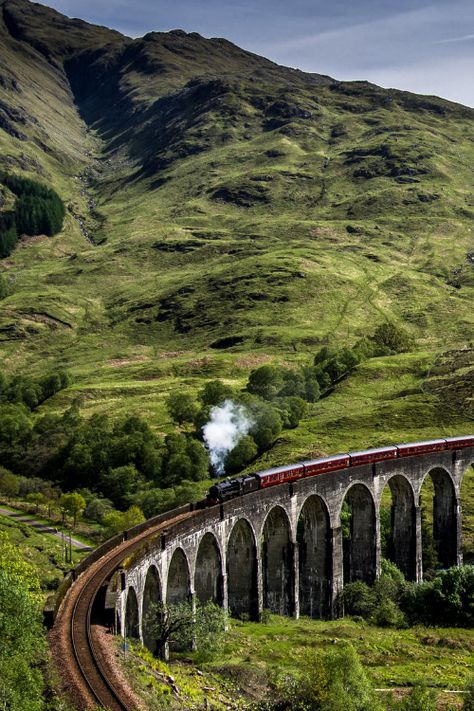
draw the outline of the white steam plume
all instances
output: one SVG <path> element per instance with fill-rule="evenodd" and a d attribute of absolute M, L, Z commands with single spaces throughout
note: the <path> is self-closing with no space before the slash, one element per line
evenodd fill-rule
<path fill-rule="evenodd" d="M 222 404 L 211 409 L 209 421 L 203 427 L 203 437 L 209 452 L 210 462 L 217 476 L 224 475 L 224 464 L 226 456 L 238 443 L 240 439 L 248 433 L 253 424 L 251 419 L 243 406 L 227 399 Z"/>

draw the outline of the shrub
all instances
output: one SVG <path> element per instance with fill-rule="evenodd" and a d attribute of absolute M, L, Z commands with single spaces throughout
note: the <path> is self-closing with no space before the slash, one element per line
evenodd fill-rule
<path fill-rule="evenodd" d="M 402 328 L 398 327 L 392 323 L 386 322 L 377 327 L 372 338 L 376 347 L 375 351 L 377 355 L 382 355 L 392 353 L 399 353 L 409 350 L 412 344 L 412 340 L 408 333 Z"/>
<path fill-rule="evenodd" d="M 4 275 L 0 273 L 0 300 L 4 299 L 11 294 L 13 290 L 11 281 Z M 1 241 L 0 243 L 0 257 L 2 256 L 1 253 L 2 252 Z M 0 234 L 0 241 L 1 239 L 1 232 Z"/>
<path fill-rule="evenodd" d="M 278 702 L 266 707 L 278 711 L 330 711 L 380 711 L 382 707 L 381 703 L 374 693 L 357 655 L 351 645 L 342 644 L 336 649 L 330 650 L 322 656 L 313 655 L 305 667 L 309 669 L 298 676 L 285 676 L 278 679 L 276 684 L 279 697 Z"/>
<path fill-rule="evenodd" d="M 384 599 L 376 606 L 372 616 L 373 621 L 377 626 L 384 627 L 389 627 L 402 628 L 406 626 L 406 618 L 394 601 L 390 599 Z"/>
<path fill-rule="evenodd" d="M 374 594 L 370 587 L 365 583 L 360 581 L 345 584 L 342 596 L 343 596 L 344 609 L 347 614 L 360 616 L 366 618 L 373 614 L 376 602 Z"/>
<path fill-rule="evenodd" d="M 474 676 L 470 676 L 467 681 L 465 687 L 465 693 L 463 701 L 463 707 L 464 711 L 474 711 Z"/>
<path fill-rule="evenodd" d="M 421 684 L 416 684 L 411 690 L 408 695 L 404 696 L 401 700 L 391 703 L 389 707 L 391 711 L 437 711 L 437 694 L 435 690 L 429 688 L 425 685 Z"/>

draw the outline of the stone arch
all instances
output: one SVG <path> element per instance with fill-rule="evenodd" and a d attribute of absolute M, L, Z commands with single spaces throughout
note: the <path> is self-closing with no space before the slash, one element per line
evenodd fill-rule
<path fill-rule="evenodd" d="M 230 535 L 227 548 L 227 569 L 228 603 L 230 614 L 236 617 L 246 616 L 252 620 L 257 620 L 259 615 L 257 574 L 257 552 L 255 536 L 251 526 L 246 519 L 240 519 L 234 526 Z"/>
<path fill-rule="evenodd" d="M 202 538 L 199 545 L 196 559 L 194 579 L 194 589 L 198 600 L 202 603 L 212 601 L 220 605 L 223 603 L 223 590 L 222 559 L 217 541 L 215 537 L 212 533 L 206 532 Z"/>
<path fill-rule="evenodd" d="M 390 521 L 390 530 L 387 545 L 386 555 L 403 573 L 408 580 L 415 580 L 417 572 L 416 559 L 416 512 L 414 492 L 411 484 L 405 476 L 397 474 L 390 478 L 386 484 L 391 494 Z M 379 516 L 382 506 L 382 502 L 379 508 Z"/>
<path fill-rule="evenodd" d="M 376 548 L 377 544 L 376 535 L 376 525 L 375 506 L 373 496 L 368 487 L 364 483 L 355 482 L 347 489 L 343 501 L 349 505 L 350 513 L 348 531 L 348 537 L 344 537 L 343 544 L 343 565 L 344 583 L 360 580 L 369 584 L 374 582 L 376 575 Z M 343 509 L 341 508 L 341 520 Z"/>
<path fill-rule="evenodd" d="M 140 635 L 139 630 L 139 611 L 137 595 L 134 588 L 130 586 L 127 592 L 125 622 L 125 634 L 126 638 L 139 639 Z"/>
<path fill-rule="evenodd" d="M 279 506 L 274 506 L 267 515 L 263 529 L 262 540 L 263 606 L 276 614 L 291 615 L 294 611 L 294 555 L 291 537 L 291 530 L 288 517 L 283 508 Z"/>
<path fill-rule="evenodd" d="M 169 565 L 167 579 L 166 602 L 172 604 L 184 601 L 190 598 L 191 591 L 190 588 L 190 577 L 188 561 L 184 552 L 181 548 L 177 548 L 174 552 Z"/>
<path fill-rule="evenodd" d="M 331 556 L 330 531 L 330 521 L 327 507 L 321 496 L 313 495 L 306 499 L 300 513 L 297 530 L 297 537 L 299 556 L 299 594 L 300 614 L 322 619 L 328 616 L 330 608 Z"/>
<path fill-rule="evenodd" d="M 432 540 L 438 566 L 446 568 L 457 564 L 458 552 L 458 525 L 460 525 L 460 514 L 455 485 L 450 473 L 442 467 L 435 467 L 426 473 L 420 488 L 420 506 L 423 499 L 423 489 L 427 490 L 426 484 L 429 476 L 433 485 L 432 507 L 428 507 L 430 510 L 428 519 L 422 522 L 422 529 L 425 534 L 429 531 L 429 519 L 432 519 Z M 424 568 L 426 567 L 427 551 L 423 550 Z M 423 535 L 423 546 L 427 546 L 427 536 Z"/>
<path fill-rule="evenodd" d="M 162 602 L 161 589 L 161 585 L 158 571 L 155 565 L 151 565 L 148 569 L 145 581 L 142 602 L 142 635 L 144 645 L 152 652 L 156 652 L 156 631 L 153 630 L 155 618 L 160 614 L 160 610 L 155 608 Z"/>

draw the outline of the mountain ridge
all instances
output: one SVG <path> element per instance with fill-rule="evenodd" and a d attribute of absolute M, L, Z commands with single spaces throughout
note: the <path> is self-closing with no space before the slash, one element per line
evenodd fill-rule
<path fill-rule="evenodd" d="M 219 38 L 208 40 L 192 32 L 149 33 L 138 40 L 64 16 L 24 0 L 0 0 L 0 168 L 29 175 L 54 186 L 69 207 L 64 229 L 58 237 L 26 239 L 0 267 L 13 284 L 12 294 L 0 301 L 0 350 L 7 371 L 41 372 L 45 367 L 68 367 L 76 375 L 75 385 L 43 407 L 56 412 L 78 397 L 87 411 L 105 411 L 113 401 L 121 409 L 144 412 L 158 429 L 171 429 L 163 398 L 183 377 L 191 391 L 205 378 L 220 375 L 238 385 L 256 363 L 282 359 L 291 364 L 307 363 L 320 344 L 345 345 L 371 333 L 378 322 L 391 321 L 407 329 L 417 346 L 396 362 L 401 375 L 409 368 L 411 386 L 420 385 L 422 366 L 449 345 L 461 349 L 472 340 L 474 280 L 472 261 L 474 110 L 442 99 L 383 89 L 365 82 L 343 82 L 282 67 Z M 339 431 L 331 425 L 330 405 L 321 402 L 314 411 L 327 423 L 327 432 L 316 434 L 311 420 L 305 434 L 289 433 L 270 456 L 337 448 L 351 427 L 360 444 L 378 443 L 364 439 L 356 411 Z M 375 408 L 393 413 L 376 437 L 381 442 L 397 431 L 396 408 L 421 413 L 398 438 L 438 431 L 439 413 L 396 391 L 395 379 L 389 405 L 385 394 Z M 455 430 L 461 425 L 451 413 L 446 428 Z M 357 392 L 372 389 L 357 376 Z M 392 360 L 380 364 L 380 372 L 390 372 Z M 361 369 L 370 381 L 372 368 Z M 12 197 L 0 186 L 6 202 Z"/>

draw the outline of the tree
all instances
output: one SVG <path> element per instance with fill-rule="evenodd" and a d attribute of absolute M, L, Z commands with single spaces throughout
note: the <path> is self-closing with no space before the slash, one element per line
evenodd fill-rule
<path fill-rule="evenodd" d="M 300 398 L 304 398 L 306 394 L 306 390 L 304 374 L 301 372 L 290 370 L 282 370 L 283 385 L 278 394 L 281 397 L 286 397 L 295 396 Z"/>
<path fill-rule="evenodd" d="M 335 357 L 337 350 L 333 348 L 327 346 L 323 346 L 316 354 L 313 361 L 315 366 L 321 365 Z"/>
<path fill-rule="evenodd" d="M 34 566 L 23 559 L 19 548 L 11 543 L 6 533 L 0 531 L 0 708 L 12 711 L 40 711 L 44 708 L 42 699 L 43 681 L 39 666 L 42 660 L 44 645 L 41 624 L 41 600 L 40 585 Z"/>
<path fill-rule="evenodd" d="M 167 485 L 173 485 L 178 483 L 184 479 L 190 479 L 191 477 L 192 463 L 188 455 L 184 452 L 182 453 L 173 454 L 168 460 L 166 464 L 165 475 L 165 481 Z"/>
<path fill-rule="evenodd" d="M 83 512 L 86 507 L 86 502 L 83 496 L 76 492 L 64 494 L 60 497 L 59 505 L 61 509 L 65 514 L 70 514 L 73 518 L 73 528 L 75 528 L 78 516 Z"/>
<path fill-rule="evenodd" d="M 403 352 L 409 350 L 412 344 L 412 340 L 408 333 L 403 328 L 397 327 L 394 323 L 385 322 L 377 327 L 372 338 L 376 345 L 378 354 L 386 354 Z"/>
<path fill-rule="evenodd" d="M 102 477 L 103 490 L 107 492 L 108 497 L 117 507 L 121 508 L 128 504 L 130 498 L 137 490 L 142 480 L 136 468 L 132 465 L 126 465 L 112 469 Z"/>
<path fill-rule="evenodd" d="M 186 453 L 190 460 L 191 464 L 190 474 L 189 478 L 193 481 L 200 481 L 209 477 L 209 462 L 208 453 L 202 443 L 194 439 L 189 438 L 187 444 Z"/>
<path fill-rule="evenodd" d="M 198 405 L 192 396 L 186 393 L 176 392 L 170 395 L 166 400 L 166 406 L 173 421 L 178 424 L 182 424 L 193 421 L 199 409 Z"/>
<path fill-rule="evenodd" d="M 42 696 L 44 683 L 38 664 L 44 650 L 39 603 L 22 584 L 21 579 L 4 570 L 0 571 L 0 708 L 12 711 L 40 711 L 44 708 Z"/>
<path fill-rule="evenodd" d="M 283 427 L 287 429 L 293 429 L 297 427 L 301 419 L 305 414 L 307 410 L 307 406 L 305 402 L 302 398 L 295 396 L 290 396 L 283 398 L 279 398 L 274 402 L 278 407 Z"/>
<path fill-rule="evenodd" d="M 38 491 L 39 492 L 31 492 L 26 496 L 26 500 L 36 506 L 36 513 L 38 513 L 40 506 L 47 503 L 47 498 L 42 492 Z"/>
<path fill-rule="evenodd" d="M 241 438 L 235 447 L 228 454 L 225 461 L 225 468 L 226 472 L 237 472 L 250 462 L 257 456 L 258 450 L 257 446 L 251 436 L 248 435 Z"/>
<path fill-rule="evenodd" d="M 0 530 L 0 572 L 4 571 L 10 574 L 19 580 L 22 586 L 40 599 L 40 585 L 36 570 L 34 565 L 25 560 L 22 556 L 19 548 L 11 542 L 6 532 Z"/>
<path fill-rule="evenodd" d="M 0 466 L 0 492 L 7 497 L 14 497 L 18 495 L 20 488 L 20 479 L 10 471 Z"/>
<path fill-rule="evenodd" d="M 105 498 L 92 498 L 87 504 L 85 511 L 85 516 L 89 519 L 91 519 L 100 523 L 102 522 L 105 515 L 113 511 L 113 504 L 109 499 Z"/>
<path fill-rule="evenodd" d="M 154 640 L 157 655 L 164 656 L 167 648 L 170 644 L 182 649 L 189 648 L 194 644 L 200 652 L 209 654 L 216 649 L 222 639 L 226 629 L 227 615 L 223 609 L 210 601 L 203 604 L 198 601 L 195 606 L 189 599 L 175 604 L 151 603 L 145 615 L 143 623 L 149 637 Z"/>
<path fill-rule="evenodd" d="M 125 530 L 127 530 L 145 521 L 145 517 L 139 507 L 133 504 L 126 512 L 112 511 L 104 515 L 102 522 L 106 533 L 106 537 L 111 537 Z"/>
<path fill-rule="evenodd" d="M 248 392 L 252 393 L 269 400 L 277 395 L 283 384 L 283 380 L 281 370 L 275 366 L 265 365 L 251 371 L 248 382 L 247 387 Z"/>
<path fill-rule="evenodd" d="M 282 423 L 281 418 L 277 410 L 268 403 L 262 403 L 259 407 L 252 411 L 252 415 L 254 415 L 255 423 L 252 427 L 250 432 L 260 451 L 268 449 L 282 430 Z"/>
<path fill-rule="evenodd" d="M 199 398 L 204 406 L 214 406 L 222 404 L 227 399 L 231 399 L 233 395 L 233 391 L 231 387 L 219 380 L 208 381 L 199 394 Z"/>

